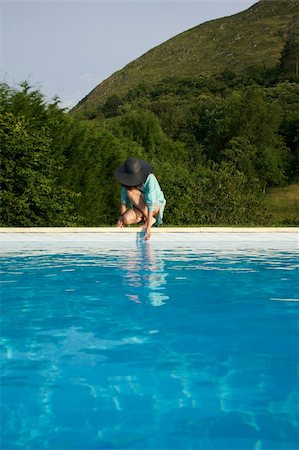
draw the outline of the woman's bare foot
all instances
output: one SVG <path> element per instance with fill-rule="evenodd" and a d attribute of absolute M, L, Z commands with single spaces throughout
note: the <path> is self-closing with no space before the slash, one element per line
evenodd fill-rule
<path fill-rule="evenodd" d="M 151 222 L 149 225 L 149 227 L 151 227 L 155 224 L 156 220 L 154 217 L 152 217 Z M 146 221 L 143 226 L 143 230 L 145 231 L 148 227 L 147 221 Z"/>
<path fill-rule="evenodd" d="M 123 221 L 122 218 L 120 218 L 117 223 L 116 226 L 122 228 L 124 224 L 123 225 Z"/>

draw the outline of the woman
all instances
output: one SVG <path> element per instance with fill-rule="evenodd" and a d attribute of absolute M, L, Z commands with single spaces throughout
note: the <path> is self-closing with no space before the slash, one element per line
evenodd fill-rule
<path fill-rule="evenodd" d="M 117 168 L 114 174 L 117 180 L 122 184 L 121 199 L 121 215 L 117 223 L 118 228 L 127 225 L 135 224 L 144 221 L 145 240 L 149 240 L 151 236 L 150 230 L 153 225 L 158 226 L 163 222 L 163 215 L 166 202 L 164 195 L 156 178 L 152 171 L 152 166 L 148 162 L 132 157 L 124 161 L 124 165 Z"/>

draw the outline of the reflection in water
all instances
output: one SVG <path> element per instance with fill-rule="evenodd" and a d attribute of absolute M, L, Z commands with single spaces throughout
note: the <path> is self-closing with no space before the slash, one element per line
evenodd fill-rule
<path fill-rule="evenodd" d="M 163 291 L 165 290 L 167 281 L 167 274 L 164 269 L 164 260 L 158 256 L 152 248 L 150 242 L 144 240 L 144 232 L 136 233 L 136 243 L 137 253 L 135 250 L 127 255 L 126 263 L 123 268 L 124 272 L 123 278 L 124 280 L 124 284 L 128 289 L 129 292 L 125 294 L 129 300 L 138 303 L 148 302 L 153 306 L 162 306 L 169 298 Z"/>

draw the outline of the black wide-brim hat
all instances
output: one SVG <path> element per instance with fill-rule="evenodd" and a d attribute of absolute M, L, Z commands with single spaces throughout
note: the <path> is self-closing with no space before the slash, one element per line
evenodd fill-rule
<path fill-rule="evenodd" d="M 152 172 L 152 168 L 151 164 L 143 160 L 134 157 L 130 157 L 125 161 L 123 166 L 118 167 L 115 171 L 114 174 L 117 180 L 122 184 L 126 186 L 136 186 L 140 184 L 144 183 L 148 175 Z"/>

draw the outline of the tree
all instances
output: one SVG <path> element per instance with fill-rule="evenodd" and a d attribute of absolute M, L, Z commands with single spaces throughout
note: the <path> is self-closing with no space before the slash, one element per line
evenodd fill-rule
<path fill-rule="evenodd" d="M 151 111 L 135 111 L 126 113 L 110 122 L 110 129 L 118 138 L 124 138 L 136 143 L 143 148 L 147 158 L 151 160 L 157 159 L 167 160 L 175 162 L 184 160 L 188 152 L 182 143 L 176 143 L 164 133 L 159 120 Z"/>
<path fill-rule="evenodd" d="M 289 34 L 286 40 L 282 51 L 279 65 L 282 73 L 286 75 L 293 75 L 291 74 L 298 75 L 299 73 L 299 35 L 296 33 L 289 33 Z"/>
<path fill-rule="evenodd" d="M 118 115 L 118 109 L 123 103 L 123 102 L 120 97 L 116 95 L 112 95 L 112 96 L 108 98 L 104 105 L 102 106 L 101 110 L 104 114 L 105 117 L 114 117 Z"/>
<path fill-rule="evenodd" d="M 16 117 L 11 113 L 0 113 L 0 143 L 2 164 L 1 177 L 1 226 L 60 226 L 71 225 L 75 222 L 74 207 L 76 195 L 70 191 L 56 184 L 57 164 L 51 153 L 51 139 L 46 128 L 37 132 L 31 128 L 26 119 L 20 116 Z"/>
<path fill-rule="evenodd" d="M 255 163 L 256 156 L 257 152 L 257 148 L 249 142 L 247 138 L 241 137 L 236 137 L 231 140 L 226 148 L 223 153 L 224 157 L 224 160 L 235 166 L 238 171 L 244 173 L 248 179 L 253 179 L 255 178 L 258 183 L 258 177 L 256 172 Z"/>
<path fill-rule="evenodd" d="M 202 204 L 201 208 L 204 213 L 205 223 L 216 225 L 252 225 L 264 223 L 268 220 L 267 216 L 260 205 L 258 194 L 252 183 L 248 183 L 248 179 L 243 172 L 237 170 L 234 164 L 222 161 L 220 165 L 215 164 L 201 176 L 199 181 L 202 186 Z"/>
<path fill-rule="evenodd" d="M 226 97 L 219 99 L 213 107 L 204 111 L 197 132 L 198 139 L 203 143 L 207 158 L 218 163 L 228 161 L 235 164 L 237 168 L 249 176 L 258 177 L 264 190 L 268 185 L 279 185 L 286 181 L 285 177 L 289 156 L 286 147 L 279 133 L 282 114 L 281 108 L 268 100 L 263 88 L 251 87 L 238 91 L 234 91 Z"/>

